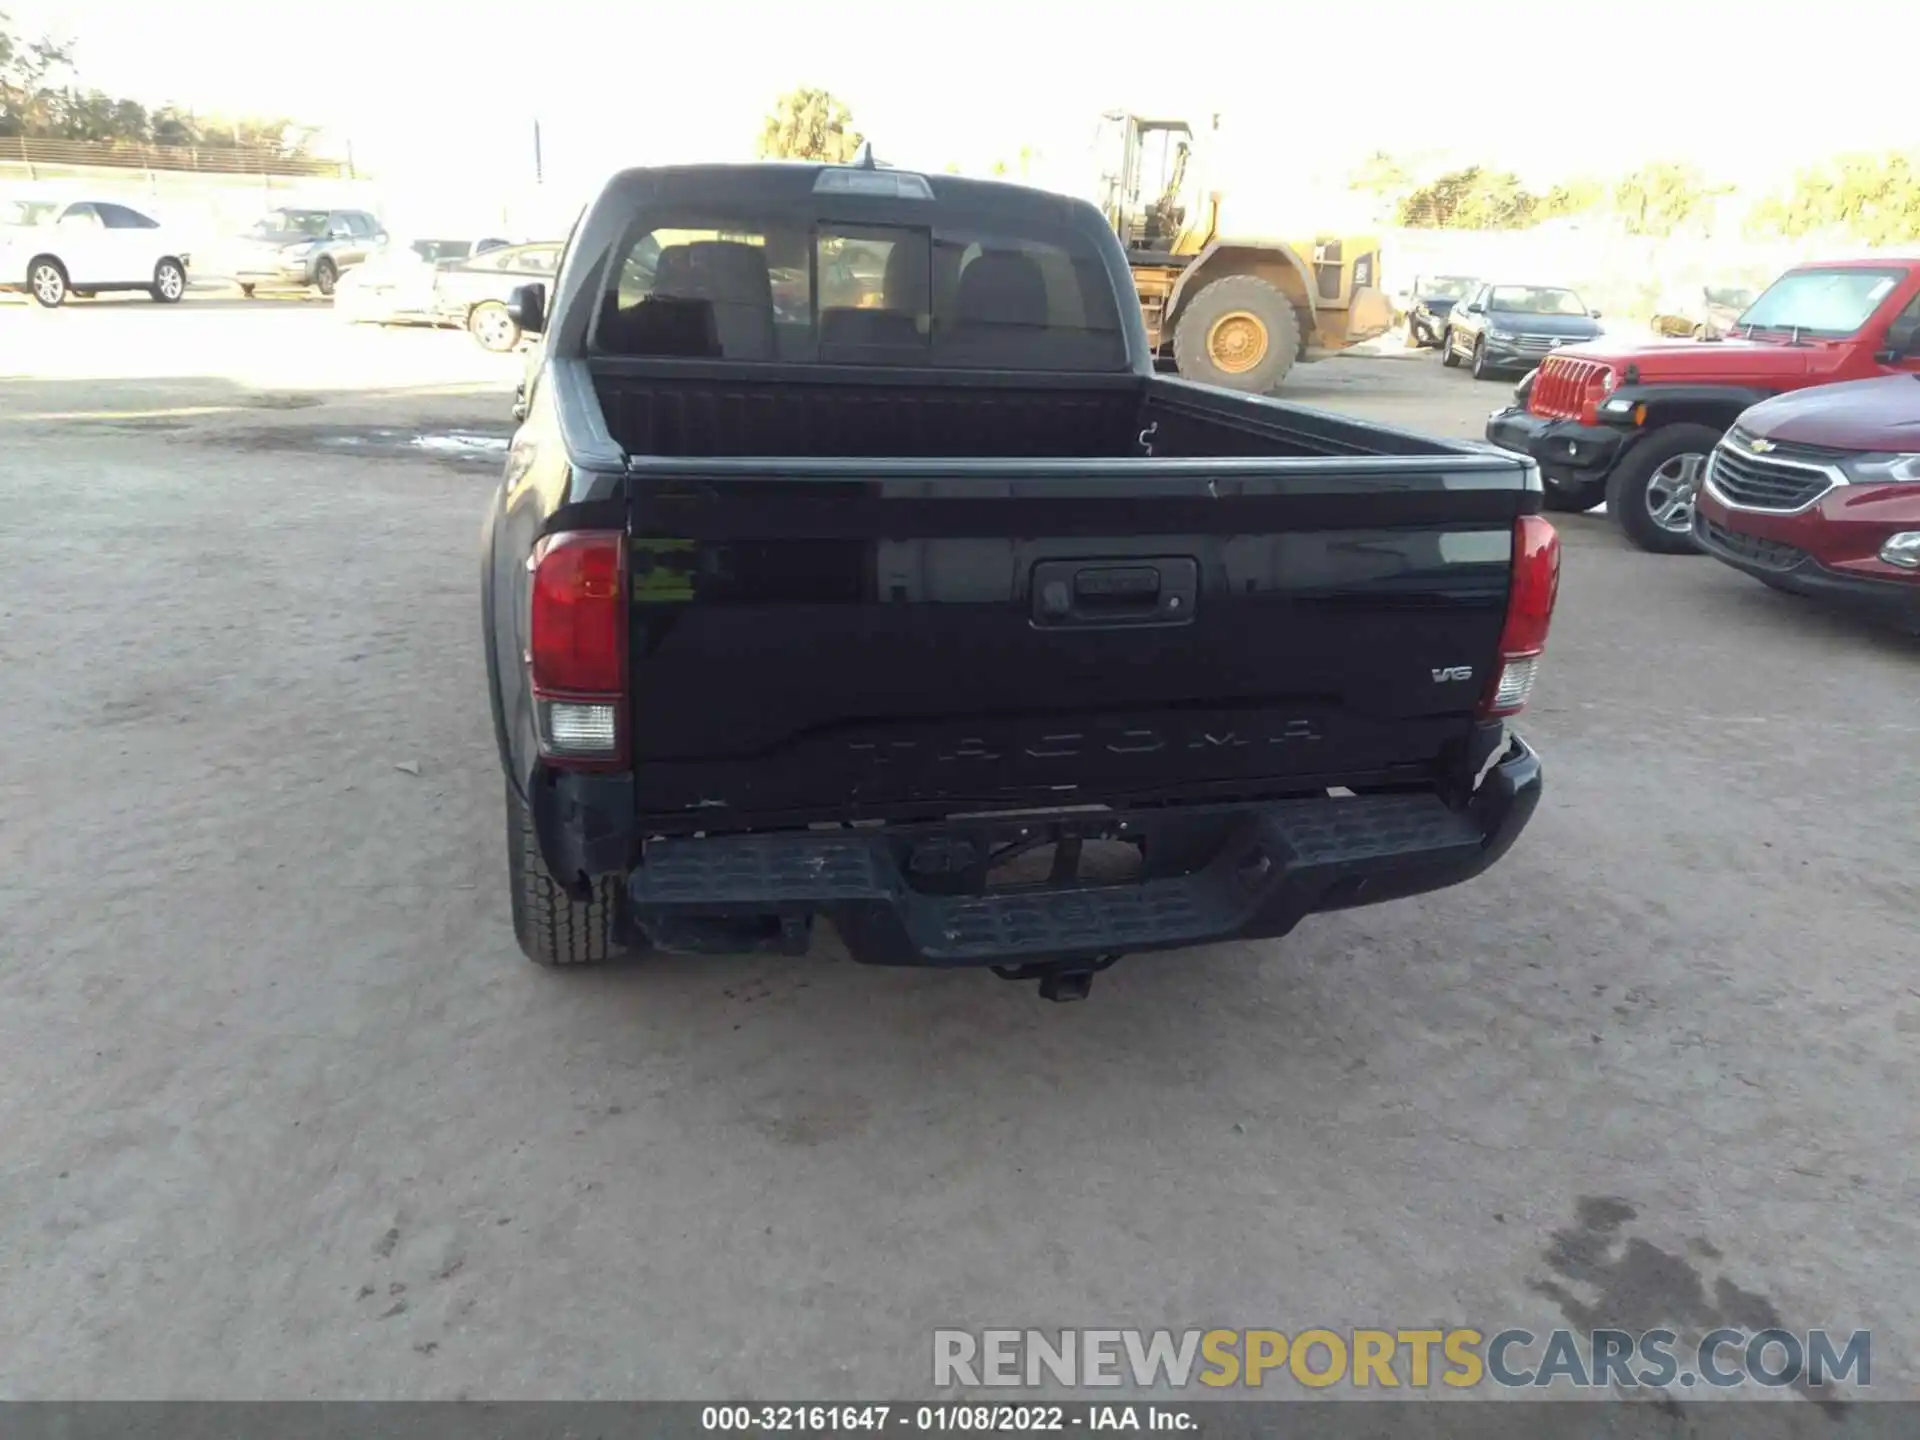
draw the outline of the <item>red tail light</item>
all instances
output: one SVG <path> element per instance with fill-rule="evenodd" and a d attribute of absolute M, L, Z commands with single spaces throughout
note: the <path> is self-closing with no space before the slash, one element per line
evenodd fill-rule
<path fill-rule="evenodd" d="M 1513 559 L 1509 595 L 1495 672 L 1478 711 L 1486 719 L 1515 714 L 1525 708 L 1545 645 L 1557 596 L 1560 549 L 1557 535 L 1548 520 L 1536 515 L 1518 518 L 1513 532 Z"/>
<path fill-rule="evenodd" d="M 627 611 L 625 539 L 619 531 L 577 531 L 552 534 L 537 543 L 529 563 L 532 576 L 527 658 L 543 753 L 558 763 L 589 766 L 619 763 L 625 759 L 624 701 L 627 664 Z"/>

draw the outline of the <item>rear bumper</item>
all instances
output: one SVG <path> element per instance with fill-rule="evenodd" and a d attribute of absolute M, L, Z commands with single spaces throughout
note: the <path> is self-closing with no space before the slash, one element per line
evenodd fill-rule
<path fill-rule="evenodd" d="M 1587 426 L 1577 421 L 1536 416 L 1521 407 L 1507 407 L 1489 416 L 1485 436 L 1495 446 L 1533 458 L 1545 473 L 1571 474 L 1580 478 L 1598 478 L 1610 473 L 1637 436 L 1605 426 Z"/>
<path fill-rule="evenodd" d="M 1524 743 L 1515 737 L 1463 809 L 1450 809 L 1432 794 L 1397 794 L 1050 816 L 1029 821 L 1007 816 L 885 831 L 808 831 L 654 841 L 627 880 L 628 921 L 658 949 L 693 952 L 742 949 L 741 933 L 763 937 L 763 948 L 801 950 L 814 917 L 830 919 L 854 959 L 869 964 L 953 967 L 1068 961 L 1284 935 L 1308 915 L 1443 889 L 1476 876 L 1501 857 L 1530 819 L 1542 789 L 1540 761 Z M 986 857 L 1023 823 L 1067 842 L 1145 836 L 1149 869 L 1126 883 L 1049 882 L 1015 889 L 985 891 Z"/>

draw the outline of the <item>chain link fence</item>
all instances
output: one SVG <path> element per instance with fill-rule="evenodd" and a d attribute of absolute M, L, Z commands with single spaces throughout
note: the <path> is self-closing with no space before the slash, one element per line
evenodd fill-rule
<path fill-rule="evenodd" d="M 262 146 L 173 146 L 0 136 L 0 164 L 23 169 L 30 180 L 68 178 L 68 173 L 96 168 L 271 177 L 305 177 L 352 179 L 352 161 L 287 155 Z"/>

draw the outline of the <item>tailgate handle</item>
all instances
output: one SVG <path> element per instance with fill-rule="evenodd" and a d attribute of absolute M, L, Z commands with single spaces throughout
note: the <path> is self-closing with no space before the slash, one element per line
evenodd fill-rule
<path fill-rule="evenodd" d="M 1034 624 L 1046 628 L 1086 628 L 1125 625 L 1172 625 L 1188 623 L 1192 618 L 1198 586 L 1197 563 L 1188 556 L 1091 563 L 1081 560 L 1042 561 L 1034 566 L 1032 592 Z"/>
<path fill-rule="evenodd" d="M 1162 581 L 1159 571 L 1150 567 L 1090 567 L 1076 572 L 1073 582 L 1075 600 L 1084 605 L 1138 606 L 1143 604 L 1158 607 Z"/>

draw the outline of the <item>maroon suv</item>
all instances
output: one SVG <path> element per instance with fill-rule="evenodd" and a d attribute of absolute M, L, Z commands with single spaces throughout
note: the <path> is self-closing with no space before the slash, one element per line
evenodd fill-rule
<path fill-rule="evenodd" d="M 1878 605 L 1910 623 L 1920 624 L 1920 374 L 1895 374 L 1879 378 L 1812 388 L 1775 397 L 1748 408 L 1713 450 L 1695 510 L 1694 537 L 1707 553 L 1780 590 Z"/>

